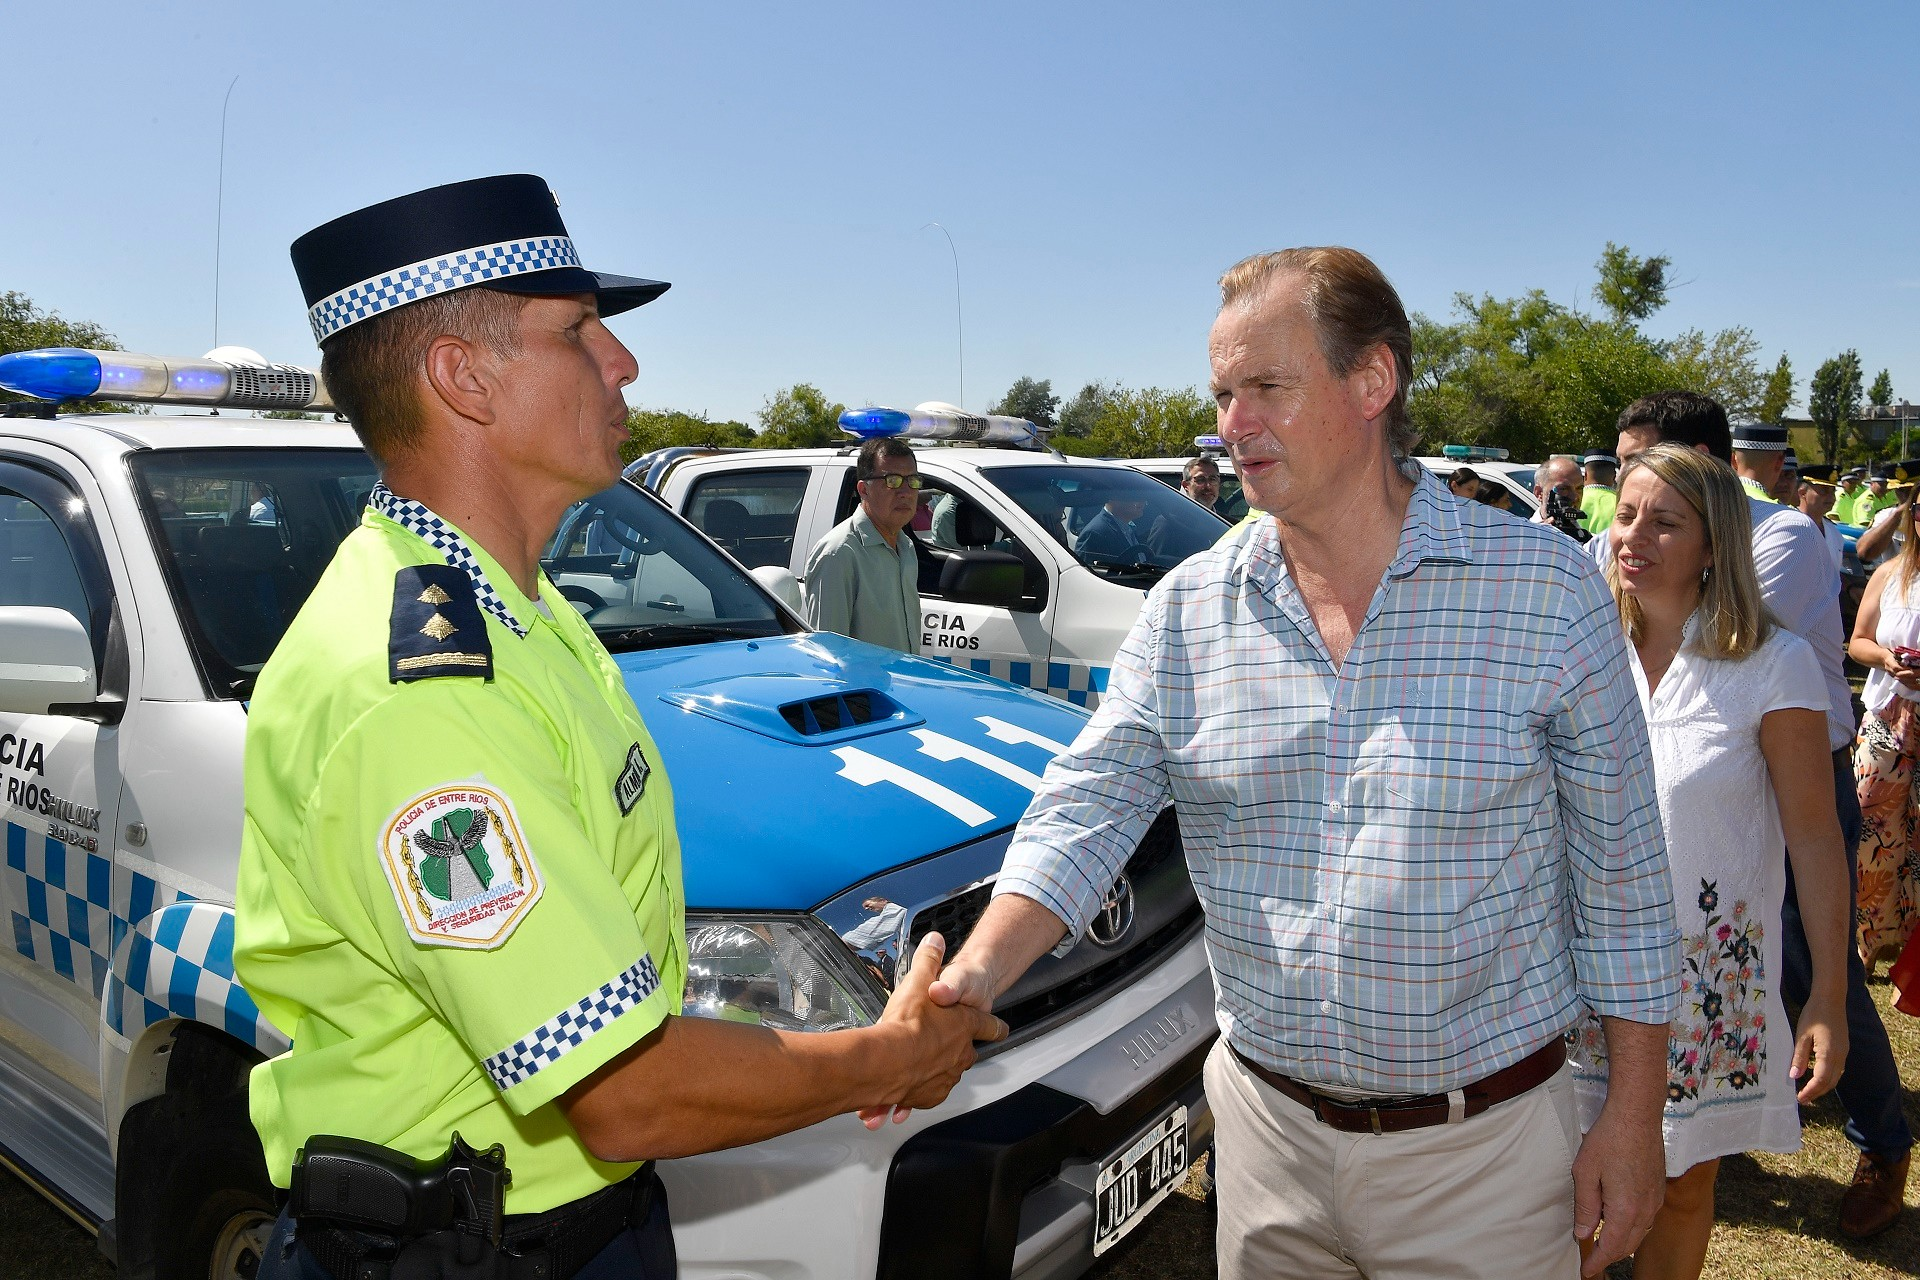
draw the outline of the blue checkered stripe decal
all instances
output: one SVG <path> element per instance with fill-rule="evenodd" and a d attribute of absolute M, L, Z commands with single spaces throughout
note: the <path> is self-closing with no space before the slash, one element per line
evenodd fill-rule
<path fill-rule="evenodd" d="M 166 886 L 99 853 L 78 849 L 19 823 L 4 823 L 4 887 L 14 949 L 21 956 L 102 999 L 104 1021 L 114 1033 L 131 1037 L 158 1021 L 179 1017 L 207 1022 L 270 1054 L 286 1046 L 232 976 L 232 910 Z"/>
<path fill-rule="evenodd" d="M 234 914 L 228 906 L 183 897 L 142 920 L 134 929 L 107 985 L 103 1016 L 110 1029 L 130 1039 L 151 1025 L 172 1019 L 186 1019 L 219 1028 L 271 1057 L 285 1051 L 290 1043 L 267 1020 L 233 975 Z"/>
<path fill-rule="evenodd" d="M 1110 668 L 1070 662 L 1048 662 L 1044 663 L 983 658 L 961 659 L 939 654 L 939 659 L 978 673 L 1043 692 L 1089 710 L 1096 708 L 1107 684 Z"/>
<path fill-rule="evenodd" d="M 483 1064 L 499 1091 L 505 1091 L 526 1080 L 565 1055 L 617 1017 L 644 1002 L 660 985 L 660 976 L 649 953 L 620 975 L 505 1049 L 487 1058 Z"/>
<path fill-rule="evenodd" d="M 353 324 L 393 308 L 448 291 L 500 278 L 581 265 L 576 249 L 568 237 L 545 237 L 497 243 L 411 264 L 364 280 L 311 306 L 309 316 L 316 341 L 323 341 Z"/>
<path fill-rule="evenodd" d="M 416 535 L 440 552 L 448 564 L 466 573 L 473 582 L 479 605 L 523 639 L 530 629 L 518 621 L 490 582 L 484 570 L 458 532 L 423 504 L 396 496 L 383 482 L 376 484 L 369 497 L 370 507 Z"/>

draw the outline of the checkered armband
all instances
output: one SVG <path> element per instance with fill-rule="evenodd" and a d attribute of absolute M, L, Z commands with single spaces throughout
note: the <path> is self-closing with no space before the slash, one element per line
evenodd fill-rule
<path fill-rule="evenodd" d="M 483 1065 L 496 1087 L 503 1093 L 535 1076 L 623 1014 L 642 1004 L 659 988 L 661 980 L 651 954 L 644 955 L 627 970 L 504 1049 L 485 1059 Z"/>

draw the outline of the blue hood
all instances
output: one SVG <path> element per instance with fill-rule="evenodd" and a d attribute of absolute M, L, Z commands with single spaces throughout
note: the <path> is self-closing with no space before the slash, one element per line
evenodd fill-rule
<path fill-rule="evenodd" d="M 1088 718 L 1082 709 L 987 677 L 827 633 L 628 653 L 613 658 L 664 759 L 674 792 L 688 906 L 697 909 L 807 909 L 876 874 L 1012 826 L 1033 794 L 1026 783 L 1041 774 L 1059 746 L 1071 742 Z"/>

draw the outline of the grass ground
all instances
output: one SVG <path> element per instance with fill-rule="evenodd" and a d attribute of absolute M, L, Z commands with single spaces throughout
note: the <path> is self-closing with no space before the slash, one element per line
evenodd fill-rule
<path fill-rule="evenodd" d="M 1838 1203 L 1854 1167 L 1854 1151 L 1841 1134 L 1842 1116 L 1830 1097 L 1803 1112 L 1804 1146 L 1797 1156 L 1736 1156 L 1723 1162 L 1719 1185 L 1718 1218 L 1705 1275 L 1726 1280 L 1905 1280 L 1920 1276 L 1920 1180 L 1908 1189 L 1909 1210 L 1891 1231 L 1872 1241 L 1854 1242 L 1839 1235 L 1836 1224 Z M 114 1280 L 90 1235 L 48 1205 L 11 1174 L 0 1172 L 0 1280 Z M 1201 1198 L 1196 1179 L 1190 1181 L 1096 1267 L 1089 1280 L 1198 1280 L 1215 1275 L 1213 1219 Z M 1920 1131 L 1920 1020 L 1890 1011 L 1890 989 L 1883 979 L 1874 984 L 1906 1084 L 1905 1103 L 1910 1122 Z M 1609 1280 L 1626 1280 L 1629 1270 L 1617 1267 Z"/>

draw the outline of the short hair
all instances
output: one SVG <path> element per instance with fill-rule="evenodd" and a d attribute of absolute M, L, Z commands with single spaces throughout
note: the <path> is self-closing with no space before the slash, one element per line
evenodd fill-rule
<path fill-rule="evenodd" d="M 1184 464 L 1182 472 L 1182 481 L 1183 485 L 1191 480 L 1196 469 L 1204 467 L 1212 470 L 1217 478 L 1220 473 L 1219 463 L 1213 458 L 1204 454 L 1190 459 Z"/>
<path fill-rule="evenodd" d="M 1412 383 L 1412 343 L 1410 322 L 1398 293 L 1373 261 L 1355 249 L 1336 246 L 1294 248 L 1251 256 L 1234 265 L 1220 278 L 1221 311 L 1234 304 L 1250 310 L 1260 304 L 1275 281 L 1290 274 L 1304 278 L 1301 301 L 1316 330 L 1320 350 L 1330 369 L 1341 377 L 1351 372 L 1373 348 L 1385 344 L 1391 353 L 1396 377 L 1395 393 L 1385 413 L 1387 442 L 1395 460 L 1408 458 L 1420 437 L 1407 412 L 1407 399 Z"/>
<path fill-rule="evenodd" d="M 1557 466 L 1568 469 L 1570 478 L 1582 476 L 1582 470 L 1580 464 L 1570 456 L 1557 454 L 1551 456 L 1536 468 L 1533 487 L 1537 493 L 1542 493 L 1551 486 L 1545 483 L 1548 472 Z"/>
<path fill-rule="evenodd" d="M 915 456 L 911 447 L 906 441 L 897 437 L 884 436 L 869 439 L 862 444 L 856 457 L 856 479 L 861 480 L 871 479 L 880 474 L 880 459 L 885 458 L 902 458 L 913 460 Z"/>
<path fill-rule="evenodd" d="M 1645 468 L 1682 495 L 1705 525 L 1711 560 L 1696 615 L 1700 621 L 1693 647 L 1712 659 L 1742 659 L 1764 645 L 1775 623 L 1765 608 L 1752 556 L 1750 503 L 1742 486 L 1731 469 L 1678 442 L 1663 442 L 1637 453 L 1621 467 L 1622 489 L 1634 471 Z M 1618 565 L 1618 540 L 1614 541 L 1604 570 L 1630 641 L 1637 644 L 1644 638 L 1645 622 L 1639 603 L 1623 591 Z"/>
<path fill-rule="evenodd" d="M 417 445 L 421 427 L 418 388 L 428 347 L 437 337 L 451 335 L 480 345 L 505 358 L 520 354 L 519 315 L 528 297 L 483 287 L 468 287 L 422 299 L 357 323 L 329 337 L 323 345 L 321 377 L 335 405 L 349 419 L 367 451 L 383 463 Z"/>
<path fill-rule="evenodd" d="M 1616 460 L 1597 458 L 1583 463 L 1583 469 L 1592 475 L 1595 483 L 1604 485 L 1612 483 L 1612 479 L 1616 474 L 1618 465 Z"/>
<path fill-rule="evenodd" d="M 1732 464 L 1731 430 L 1725 410 L 1718 402 L 1702 393 L 1676 390 L 1654 393 L 1637 399 L 1620 412 L 1616 430 L 1622 433 L 1634 428 L 1650 427 L 1658 432 L 1661 440 L 1689 447 L 1702 446 L 1721 463 Z"/>

